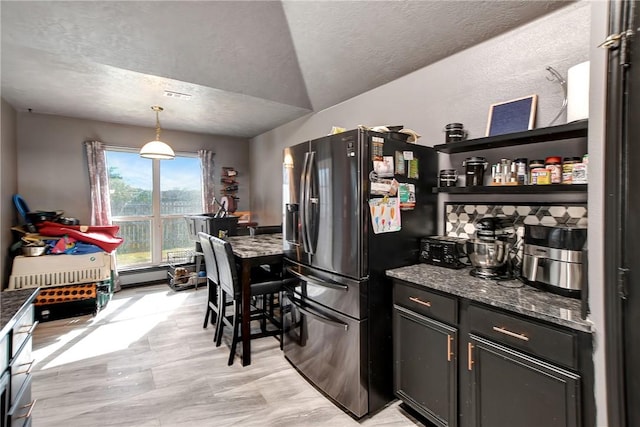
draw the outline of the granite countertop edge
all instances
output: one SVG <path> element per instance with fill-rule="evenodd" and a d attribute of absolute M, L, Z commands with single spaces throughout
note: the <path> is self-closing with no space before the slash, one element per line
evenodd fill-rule
<path fill-rule="evenodd" d="M 0 339 L 8 333 L 14 325 L 16 321 L 16 315 L 25 309 L 30 304 L 34 301 L 39 291 L 39 288 L 25 288 L 27 289 L 13 290 L 6 290 L 1 293 L 0 298 L 0 321 L 2 328 Z"/>
<path fill-rule="evenodd" d="M 387 276 L 456 296 L 530 317 L 584 332 L 593 333 L 590 321 L 580 318 L 580 300 L 564 297 L 539 290 L 515 280 L 506 282 L 504 286 L 497 284 L 491 280 L 480 279 L 470 276 L 468 268 L 456 270 L 425 264 L 417 264 L 385 271 Z"/>

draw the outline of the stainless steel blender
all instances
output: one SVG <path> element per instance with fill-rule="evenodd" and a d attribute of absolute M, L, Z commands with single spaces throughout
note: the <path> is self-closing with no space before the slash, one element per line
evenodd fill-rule
<path fill-rule="evenodd" d="M 476 277 L 491 279 L 508 279 L 513 277 L 511 265 L 511 259 L 510 255 L 516 240 L 516 235 L 514 226 L 512 221 L 505 217 L 487 217 L 479 220 L 476 224 L 476 237 L 468 240 L 466 243 L 466 252 L 473 268 L 470 274 Z"/>

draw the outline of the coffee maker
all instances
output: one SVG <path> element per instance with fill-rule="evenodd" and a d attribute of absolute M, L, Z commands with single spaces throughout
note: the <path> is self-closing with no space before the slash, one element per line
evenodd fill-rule
<path fill-rule="evenodd" d="M 511 220 L 505 217 L 486 217 L 479 220 L 475 225 L 476 231 L 475 238 L 467 240 L 465 245 L 466 253 L 473 268 L 470 273 L 472 276 L 489 279 L 507 279 L 512 278 L 511 257 L 511 251 L 516 239 L 515 229 Z"/>
<path fill-rule="evenodd" d="M 580 298 L 582 290 L 586 282 L 583 266 L 586 262 L 587 228 L 582 226 L 558 225 L 554 226 L 536 225 L 525 225 L 522 278 L 526 283 L 553 293 L 576 298 Z"/>

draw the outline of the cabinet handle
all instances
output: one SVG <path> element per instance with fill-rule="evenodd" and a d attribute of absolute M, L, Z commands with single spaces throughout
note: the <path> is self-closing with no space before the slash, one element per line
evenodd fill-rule
<path fill-rule="evenodd" d="M 493 329 L 494 331 L 516 338 L 525 341 L 529 341 L 529 338 L 523 334 L 520 334 L 513 332 L 501 327 L 494 326 Z"/>
<path fill-rule="evenodd" d="M 28 368 L 26 370 L 13 373 L 11 374 L 13 375 L 30 374 L 32 370 L 33 366 L 35 362 L 35 360 L 34 358 L 31 362 L 18 365 L 19 366 L 21 367 L 29 365 L 28 366 Z"/>
<path fill-rule="evenodd" d="M 447 335 L 447 359 L 450 363 L 453 355 L 452 350 L 452 344 L 453 338 L 451 335 Z"/>
<path fill-rule="evenodd" d="M 468 344 L 468 370 L 471 371 L 474 363 L 472 351 L 473 351 L 474 346 L 470 341 Z"/>
<path fill-rule="evenodd" d="M 431 307 L 431 302 L 429 301 L 424 301 L 417 297 L 409 297 L 409 301 L 410 300 L 416 303 L 423 305 L 427 307 Z"/>
<path fill-rule="evenodd" d="M 15 418 L 23 418 L 27 419 L 30 418 L 33 410 L 37 401 L 37 399 L 35 399 L 30 403 L 21 407 L 21 409 L 24 409 L 29 408 L 29 409 L 26 414 L 18 416 L 18 417 Z"/>

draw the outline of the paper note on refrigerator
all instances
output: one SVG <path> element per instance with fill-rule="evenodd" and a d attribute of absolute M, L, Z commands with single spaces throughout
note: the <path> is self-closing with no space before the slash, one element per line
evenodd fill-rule
<path fill-rule="evenodd" d="M 375 234 L 399 231 L 401 229 L 400 206 L 398 197 L 386 197 L 382 198 L 369 199 L 369 203 L 372 227 Z"/>

